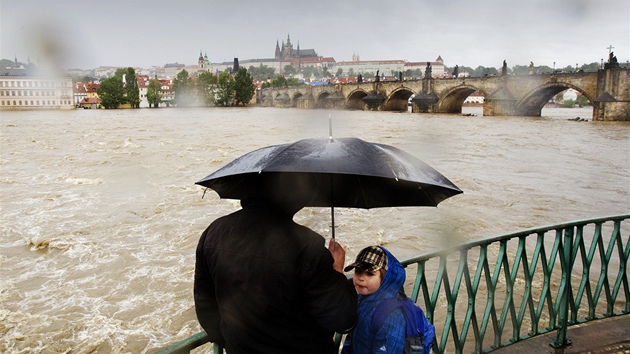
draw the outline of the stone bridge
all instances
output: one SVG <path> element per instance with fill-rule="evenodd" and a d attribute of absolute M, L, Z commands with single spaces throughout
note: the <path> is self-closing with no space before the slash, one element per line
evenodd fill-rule
<path fill-rule="evenodd" d="M 257 104 L 264 106 L 283 107 L 369 110 L 406 112 L 410 97 L 412 102 L 412 113 L 461 113 L 464 100 L 476 90 L 484 94 L 483 115 L 488 116 L 540 116 L 543 106 L 558 93 L 570 88 L 574 89 L 586 97 L 593 105 L 593 120 L 605 120 L 630 121 L 630 70 L 623 68 L 609 68 L 593 72 L 557 73 L 553 74 L 457 78 L 449 79 L 440 79 L 426 78 L 421 80 L 377 82 L 266 89 L 259 91 L 257 95 Z"/>

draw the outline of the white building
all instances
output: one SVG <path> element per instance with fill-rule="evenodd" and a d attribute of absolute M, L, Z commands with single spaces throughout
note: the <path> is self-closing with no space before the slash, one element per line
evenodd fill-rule
<path fill-rule="evenodd" d="M 578 92 L 575 90 L 571 88 L 569 88 L 563 92 L 563 100 L 571 100 L 576 101 L 576 100 L 578 96 Z"/>
<path fill-rule="evenodd" d="M 482 92 L 478 91 L 476 91 L 472 93 L 464 100 L 463 104 L 483 104 L 485 99 L 485 97 Z"/>
<path fill-rule="evenodd" d="M 20 67 L 19 69 L 5 69 L 0 72 L 0 110 L 48 109 L 74 109 L 73 94 L 73 83 L 71 77 L 54 77 L 30 75 L 31 73 Z"/>
<path fill-rule="evenodd" d="M 334 74 L 338 69 L 342 69 L 342 76 L 356 76 L 359 74 L 365 76 L 365 74 L 375 75 L 378 70 L 381 77 L 384 75 L 390 77 L 398 77 L 400 71 L 404 73 L 408 70 L 417 71 L 423 77 L 428 64 L 430 63 L 431 69 L 432 77 L 441 77 L 445 76 L 445 67 L 441 55 L 433 62 L 410 62 L 403 60 L 384 60 L 362 61 L 355 55 L 353 61 L 341 62 L 337 62 L 332 71 Z"/>

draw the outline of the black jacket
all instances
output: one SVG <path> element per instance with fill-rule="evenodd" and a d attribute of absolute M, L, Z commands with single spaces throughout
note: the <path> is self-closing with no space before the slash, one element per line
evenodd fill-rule
<path fill-rule="evenodd" d="M 194 292 L 195 304 L 198 320 L 213 342 L 224 345 L 228 353 L 337 353 L 332 341 L 333 332 L 345 333 L 355 325 L 357 316 L 357 295 L 352 283 L 342 274 L 333 269 L 333 259 L 325 244 L 323 237 L 311 230 L 292 221 L 292 215 L 266 206 L 245 205 L 243 209 L 214 221 L 203 233 L 197 247 Z"/>

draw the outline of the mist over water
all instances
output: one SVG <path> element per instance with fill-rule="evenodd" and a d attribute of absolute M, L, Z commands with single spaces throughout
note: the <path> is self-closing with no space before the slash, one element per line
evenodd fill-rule
<path fill-rule="evenodd" d="M 0 352 L 148 353 L 201 331 L 195 317 L 192 291 L 195 247 L 202 231 L 215 219 L 240 208 L 238 201 L 220 199 L 213 193 L 193 183 L 245 153 L 264 146 L 286 143 L 305 138 L 327 138 L 329 113 L 332 117 L 334 137 L 354 137 L 395 146 L 425 161 L 465 191 L 434 208 L 335 209 L 336 238 L 347 248 L 347 263 L 366 245 L 381 243 L 401 258 L 449 245 L 519 229 L 579 219 L 626 213 L 630 210 L 630 124 L 622 122 L 578 122 L 566 120 L 577 116 L 590 119 L 590 109 L 543 112 L 548 118 L 514 117 L 482 117 L 480 109 L 474 117 L 378 112 L 254 108 L 204 109 L 77 110 L 66 112 L 2 112 L 0 119 L 0 232 Z M 295 220 L 330 238 L 330 208 L 306 208 L 298 213 Z"/>

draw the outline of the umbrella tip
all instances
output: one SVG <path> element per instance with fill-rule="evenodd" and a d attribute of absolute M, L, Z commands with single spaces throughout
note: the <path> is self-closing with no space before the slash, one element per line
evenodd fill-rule
<path fill-rule="evenodd" d="M 331 141 L 333 140 L 332 127 L 332 117 L 330 113 L 329 116 L 329 140 Z"/>

